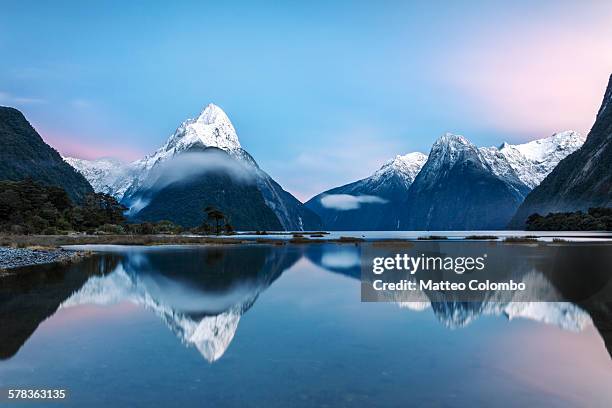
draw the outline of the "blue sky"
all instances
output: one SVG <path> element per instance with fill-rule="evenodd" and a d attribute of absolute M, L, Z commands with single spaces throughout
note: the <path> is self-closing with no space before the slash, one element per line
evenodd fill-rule
<path fill-rule="evenodd" d="M 445 131 L 459 132 L 478 145 L 527 141 L 569 128 L 586 132 L 592 123 L 612 67 L 612 5 L 601 2 L 459 2 L 164 2 L 142 1 L 120 2 L 1 2 L 0 25 L 0 104 L 20 108 L 48 142 L 62 153 L 87 158 L 107 156 L 135 159 L 158 148 L 184 119 L 195 116 L 210 101 L 224 108 L 235 126 L 242 144 L 275 179 L 303 200 L 323 190 L 367 176 L 390 157 L 412 151 L 427 152 L 435 139 Z"/>

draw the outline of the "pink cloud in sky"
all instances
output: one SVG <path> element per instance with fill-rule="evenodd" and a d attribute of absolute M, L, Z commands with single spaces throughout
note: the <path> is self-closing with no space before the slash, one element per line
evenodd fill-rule
<path fill-rule="evenodd" d="M 458 47 L 437 72 L 447 86 L 459 90 L 466 98 L 466 113 L 479 117 L 483 126 L 510 132 L 517 132 L 528 138 L 543 137 L 560 130 L 573 129 L 586 134 L 592 125 L 612 69 L 612 12 L 606 11 L 599 19 L 587 21 L 576 20 L 571 24 L 555 21 L 546 25 L 519 29 L 515 26 L 500 35 L 482 36 Z"/>
<path fill-rule="evenodd" d="M 107 143 L 103 139 L 93 143 L 90 141 L 77 136 L 61 134 L 57 132 L 45 130 L 41 130 L 37 129 L 44 141 L 55 149 L 63 156 L 75 157 L 85 159 L 96 159 L 102 157 L 111 157 L 126 161 L 132 161 L 141 158 L 146 154 L 139 149 L 133 148 L 126 146 L 120 146 L 115 143 Z"/>

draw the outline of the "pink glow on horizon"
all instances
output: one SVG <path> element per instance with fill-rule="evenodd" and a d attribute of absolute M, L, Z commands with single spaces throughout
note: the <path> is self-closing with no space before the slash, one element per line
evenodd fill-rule
<path fill-rule="evenodd" d="M 110 157 L 122 160 L 128 162 L 142 158 L 146 154 L 137 148 L 113 145 L 103 140 L 94 144 L 89 141 L 85 141 L 77 136 L 65 135 L 60 135 L 52 131 L 40 130 L 39 132 L 44 141 L 55 149 L 63 156 L 73 157 L 90 160 L 105 157 Z"/>
<path fill-rule="evenodd" d="M 76 307 L 71 307 L 59 309 L 53 316 L 45 321 L 45 326 L 52 330 L 67 326 L 82 325 L 84 321 L 96 322 L 105 319 L 132 319 L 135 314 L 142 314 L 144 309 L 135 304 L 128 302 L 121 302 L 121 303 L 110 305 L 103 305 L 87 304 Z"/>
<path fill-rule="evenodd" d="M 612 12 L 608 11 L 594 21 L 574 21 L 572 25 L 556 22 L 547 26 L 513 28 L 501 36 L 478 38 L 457 50 L 448 60 L 443 72 L 438 73 L 450 87 L 458 89 L 466 98 L 466 113 L 482 119 L 483 126 L 495 130 L 520 133 L 527 139 L 545 137 L 555 132 L 572 129 L 587 134 L 593 123 L 601 102 L 612 68 Z"/>
<path fill-rule="evenodd" d="M 579 406 L 590 399 L 593 394 L 605 389 L 612 379 L 611 362 L 603 340 L 595 328 L 591 324 L 579 333 L 565 331 L 557 327 L 536 323 L 527 329 L 519 329 L 510 332 L 495 342 L 495 350 L 489 354 L 489 363 L 497 367 L 500 372 L 527 386 L 549 394 L 558 396 Z M 600 401 L 609 401 L 612 396 L 612 391 L 608 387 L 606 395 L 598 395 Z M 525 346 L 517 349 L 517 343 Z M 583 373 L 590 373 L 586 377 Z"/>

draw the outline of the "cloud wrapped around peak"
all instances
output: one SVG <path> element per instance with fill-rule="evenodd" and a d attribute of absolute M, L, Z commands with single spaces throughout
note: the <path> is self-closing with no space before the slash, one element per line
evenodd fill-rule
<path fill-rule="evenodd" d="M 361 195 L 339 194 L 327 194 L 320 199 L 322 205 L 326 208 L 333 209 L 341 211 L 352 210 L 360 208 L 362 204 L 384 204 L 388 202 L 388 200 L 372 195 Z"/>

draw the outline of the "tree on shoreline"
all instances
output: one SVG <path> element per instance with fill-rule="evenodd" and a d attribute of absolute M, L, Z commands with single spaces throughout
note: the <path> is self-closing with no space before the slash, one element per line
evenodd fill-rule
<path fill-rule="evenodd" d="M 612 208 L 590 208 L 586 213 L 579 211 L 575 212 L 551 213 L 545 216 L 536 213 L 529 216 L 526 222 L 526 230 L 535 231 L 612 231 Z"/>
<path fill-rule="evenodd" d="M 202 230 L 205 232 L 210 232 L 214 228 L 214 233 L 218 235 L 223 231 L 227 233 L 233 232 L 233 228 L 229 221 L 229 217 L 226 216 L 223 212 L 216 208 L 212 206 L 208 206 L 204 208 L 204 213 L 206 214 L 206 218 L 200 228 Z M 215 224 L 211 226 L 211 222 Z"/>

